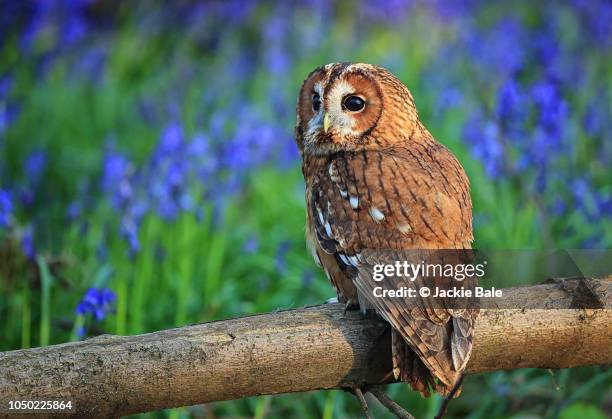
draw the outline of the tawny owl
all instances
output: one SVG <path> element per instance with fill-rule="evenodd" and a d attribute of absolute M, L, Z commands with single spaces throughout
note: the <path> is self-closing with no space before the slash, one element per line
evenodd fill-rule
<path fill-rule="evenodd" d="M 471 352 L 475 310 L 455 309 L 415 310 L 408 307 L 407 300 L 378 298 L 373 295 L 374 283 L 365 265 L 373 263 L 363 254 L 384 249 L 401 251 L 407 249 L 470 249 L 472 240 L 472 210 L 468 179 L 462 167 L 449 150 L 435 140 L 419 119 L 412 95 L 401 81 L 385 69 L 369 64 L 331 63 L 312 71 L 303 84 L 299 95 L 297 107 L 296 139 L 303 161 L 303 173 L 306 184 L 307 218 L 307 242 L 315 260 L 325 271 L 336 289 L 339 301 L 358 304 L 362 310 L 373 309 L 392 326 L 393 371 L 395 378 L 410 382 L 414 389 L 428 396 L 430 388 L 446 395 L 460 379 Z"/>

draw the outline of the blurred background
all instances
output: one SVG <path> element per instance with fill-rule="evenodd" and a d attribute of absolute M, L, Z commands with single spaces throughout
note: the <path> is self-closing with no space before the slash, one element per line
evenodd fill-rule
<path fill-rule="evenodd" d="M 304 188 L 293 133 L 296 97 L 302 81 L 314 67 L 333 61 L 365 61 L 387 67 L 411 88 L 425 126 L 460 158 L 472 182 L 476 247 L 494 249 L 612 248 L 612 192 L 611 89 L 612 3 L 605 1 L 530 2 L 446 1 L 294 1 L 260 2 L 244 0 L 193 2 L 71 0 L 27 1 L 2 0 L 0 19 L 0 351 L 79 340 L 102 333 L 134 334 L 211 320 L 320 303 L 335 294 L 324 275 L 314 265 L 304 243 Z M 612 416 L 612 369 L 597 367 L 555 371 L 524 370 L 469 376 L 462 397 L 451 403 L 449 417 L 492 418 L 603 418 Z M 360 417 L 357 401 L 341 391 L 261 397 L 151 413 L 149 417 L 282 417 L 327 418 Z M 440 403 L 439 396 L 424 400 L 398 383 L 389 387 L 389 394 L 418 417 L 432 417 Z M 388 413 L 376 410 L 375 417 L 388 417 Z"/>

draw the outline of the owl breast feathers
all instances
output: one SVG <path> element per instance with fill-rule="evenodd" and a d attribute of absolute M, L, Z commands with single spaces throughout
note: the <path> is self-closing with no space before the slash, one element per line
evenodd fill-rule
<path fill-rule="evenodd" d="M 373 309 L 392 326 L 393 370 L 395 377 L 410 382 L 415 390 L 427 395 L 430 388 L 444 394 L 449 392 L 461 376 L 471 353 L 473 325 L 477 311 L 472 309 L 430 308 L 427 304 L 416 307 L 406 299 L 374 297 L 373 290 L 376 285 L 371 276 L 371 267 L 376 264 L 392 264 L 402 251 L 425 249 L 470 249 L 472 239 L 472 210 L 468 180 L 462 167 L 452 154 L 434 139 L 419 120 L 412 96 L 402 82 L 383 68 L 365 64 L 345 64 L 333 63 L 314 70 L 305 81 L 299 95 L 297 109 L 296 140 L 303 159 L 303 172 L 306 183 L 307 225 L 307 242 L 315 260 L 323 268 L 336 289 L 339 301 L 358 303 L 362 311 Z M 394 285 L 416 287 L 419 281 Z"/>

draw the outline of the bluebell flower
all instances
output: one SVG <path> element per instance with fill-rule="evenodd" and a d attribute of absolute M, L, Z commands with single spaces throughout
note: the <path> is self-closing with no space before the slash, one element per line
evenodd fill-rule
<path fill-rule="evenodd" d="M 184 143 L 184 137 L 182 125 L 177 122 L 171 122 L 163 129 L 155 152 L 156 154 L 155 159 L 160 159 L 169 155 L 172 155 L 180 151 Z"/>
<path fill-rule="evenodd" d="M 32 226 L 27 226 L 23 231 L 21 239 L 21 248 L 23 252 L 27 259 L 31 261 L 35 259 L 36 255 L 35 246 L 34 248 L 33 230 Z"/>
<path fill-rule="evenodd" d="M 219 166 L 218 158 L 211 145 L 210 138 L 206 135 L 202 133 L 198 133 L 193 138 L 189 144 L 187 149 L 187 153 L 190 159 L 191 169 L 195 176 L 202 180 L 206 180 L 218 170 Z"/>
<path fill-rule="evenodd" d="M 108 51 L 100 46 L 94 46 L 89 48 L 81 54 L 79 56 L 78 60 L 73 69 L 74 72 L 79 76 L 83 76 L 90 82 L 98 82 L 102 77 L 105 68 L 105 64 Z"/>
<path fill-rule="evenodd" d="M 73 201 L 68 205 L 67 212 L 67 217 L 69 221 L 74 221 L 79 218 L 82 212 L 82 203 L 78 201 Z"/>
<path fill-rule="evenodd" d="M 0 101 L 5 101 L 8 96 L 11 90 L 14 83 L 13 82 L 13 76 L 8 71 L 0 76 Z"/>
<path fill-rule="evenodd" d="M 84 326 L 79 326 L 76 331 L 76 335 L 79 339 L 80 338 L 84 337 L 86 330 Z"/>
<path fill-rule="evenodd" d="M 291 244 L 290 240 L 282 240 L 276 250 L 275 263 L 277 271 L 281 274 L 285 273 L 287 269 L 286 254 L 290 248 Z"/>
<path fill-rule="evenodd" d="M 83 315 L 92 314 L 97 321 L 101 321 L 109 314 L 113 312 L 113 305 L 116 300 L 116 296 L 114 292 L 107 288 L 92 288 L 94 287 L 88 289 L 84 296 L 75 309 L 75 313 L 78 315 Z"/>
<path fill-rule="evenodd" d="M 583 26 L 586 33 L 597 43 L 609 47 L 612 42 L 612 28 L 610 24 L 612 20 L 612 4 L 604 0 L 574 0 L 573 4 L 577 13 L 583 20 Z"/>
<path fill-rule="evenodd" d="M 206 134 L 202 133 L 197 133 L 192 139 L 188 146 L 188 155 L 192 157 L 199 159 L 208 155 L 211 151 L 210 140 Z"/>
<path fill-rule="evenodd" d="M 101 242 L 96 248 L 96 256 L 97 260 L 101 263 L 106 263 L 108 259 L 108 248 L 104 242 Z"/>
<path fill-rule="evenodd" d="M 565 214 L 567 209 L 567 205 L 565 201 L 558 197 L 557 196 L 553 202 L 551 210 L 554 215 L 558 217 L 563 215 Z"/>
<path fill-rule="evenodd" d="M 457 88 L 452 86 L 448 87 L 443 89 L 440 95 L 437 99 L 436 108 L 436 114 L 439 115 L 452 108 L 454 108 L 462 104 L 464 99 L 464 94 Z"/>
<path fill-rule="evenodd" d="M 175 201 L 169 197 L 166 199 L 159 199 L 157 206 L 157 212 L 161 218 L 167 221 L 175 220 L 178 215 L 180 207 Z"/>
<path fill-rule="evenodd" d="M 609 106 L 606 103 L 604 95 L 598 93 L 590 102 L 587 106 L 583 119 L 583 125 L 586 133 L 591 136 L 602 135 L 606 125 L 610 123 L 606 114 L 610 112 Z"/>
<path fill-rule="evenodd" d="M 123 179 L 128 175 L 131 165 L 129 161 L 126 157 L 111 150 L 106 153 L 103 164 L 102 187 L 104 191 L 112 193 L 116 192 L 121 181 Z"/>
<path fill-rule="evenodd" d="M 34 184 L 37 183 L 46 166 L 47 159 L 45 151 L 39 150 L 33 152 L 26 158 L 25 163 L 25 173 L 27 177 L 30 184 Z"/>
<path fill-rule="evenodd" d="M 361 1 L 361 6 L 360 10 L 364 18 L 379 20 L 393 24 L 397 24 L 403 22 L 406 18 L 412 7 L 416 5 L 415 0 L 401 0 L 379 1 L 366 1 Z"/>
<path fill-rule="evenodd" d="M 281 3 L 272 18 L 268 19 L 264 26 L 263 35 L 263 41 L 267 46 L 265 50 L 264 56 L 267 68 L 274 75 L 282 75 L 286 73 L 289 67 L 290 59 L 288 54 L 283 44 L 286 39 L 289 28 L 288 20 L 286 15 L 291 12 Z"/>
<path fill-rule="evenodd" d="M 595 197 L 597 208 L 599 218 L 608 219 L 612 219 L 612 195 L 609 194 L 607 195 L 600 194 Z"/>
<path fill-rule="evenodd" d="M 36 2 L 32 12 L 24 28 L 20 34 L 20 46 L 23 51 L 30 52 L 37 38 L 39 33 L 45 25 L 45 16 L 51 8 L 51 2 Z"/>
<path fill-rule="evenodd" d="M 474 15 L 476 6 L 480 5 L 480 0 L 457 0 L 453 1 L 441 0 L 434 0 L 427 3 L 433 6 L 438 16 L 444 19 L 457 18 Z"/>
<path fill-rule="evenodd" d="M 85 36 L 87 32 L 88 26 L 87 21 L 77 12 L 71 8 L 72 13 L 65 20 L 64 25 L 62 29 L 62 42 L 68 45 L 74 44 Z"/>
<path fill-rule="evenodd" d="M 140 242 L 138 236 L 138 224 L 132 219 L 125 217 L 123 217 L 120 222 L 120 234 L 123 239 L 127 241 L 129 248 L 129 255 L 133 257 L 140 251 Z"/>
<path fill-rule="evenodd" d="M 546 27 L 541 29 L 532 37 L 532 45 L 541 64 L 547 70 L 555 68 L 555 61 L 558 57 L 560 49 L 558 38 L 558 35 L 549 28 Z M 555 75 L 556 71 L 552 71 L 552 75 Z"/>
<path fill-rule="evenodd" d="M 550 145 L 556 145 L 559 140 L 562 133 L 562 128 L 569 113 L 569 109 L 567 103 L 562 96 L 557 85 L 549 79 L 536 82 L 531 89 L 532 95 L 534 102 L 538 107 L 538 121 L 541 127 L 547 132 L 549 137 L 555 144 Z"/>
<path fill-rule="evenodd" d="M 505 154 L 499 138 L 499 127 L 492 121 L 484 120 L 480 114 L 475 113 L 467 120 L 463 130 L 463 139 L 470 147 L 472 155 L 481 162 L 485 170 L 486 174 L 492 178 L 497 178 L 503 174 Z"/>
<path fill-rule="evenodd" d="M 513 131 L 515 131 L 525 123 L 529 110 L 526 98 L 519 85 L 513 76 L 509 76 L 501 87 L 498 94 L 497 107 L 497 117 L 502 125 Z"/>
<path fill-rule="evenodd" d="M 237 25 L 249 18 L 257 4 L 257 0 L 229 0 L 222 2 L 207 2 L 207 8 L 209 13 L 215 17 L 215 21 L 219 22 L 223 22 L 227 25 Z"/>
<path fill-rule="evenodd" d="M 0 188 L 0 228 L 4 228 L 8 227 L 11 223 L 13 215 L 14 208 L 12 198 L 10 193 L 6 190 Z"/>
<path fill-rule="evenodd" d="M 313 282 L 315 278 L 315 276 L 314 272 L 310 269 L 305 269 L 302 274 L 302 285 L 306 287 L 310 286 Z"/>
<path fill-rule="evenodd" d="M 275 46 L 267 49 L 266 53 L 266 57 L 267 67 L 271 74 L 277 75 L 281 75 L 286 74 L 290 66 L 291 61 L 289 56 L 283 47 L 279 46 Z"/>
<path fill-rule="evenodd" d="M 282 147 L 280 152 L 279 161 L 279 167 L 283 169 L 289 168 L 294 166 L 299 160 L 300 156 L 299 151 L 295 142 L 288 134 L 286 140 L 282 142 Z"/>
<path fill-rule="evenodd" d="M 34 202 L 35 196 L 34 190 L 29 186 L 27 186 L 22 188 L 22 189 L 18 191 L 19 197 L 19 199 L 21 203 L 24 208 L 28 208 L 32 206 Z"/>
<path fill-rule="evenodd" d="M 21 109 L 20 104 L 10 102 L 2 107 L 0 103 L 0 134 L 6 131 L 19 116 Z"/>
<path fill-rule="evenodd" d="M 470 31 L 465 34 L 467 47 L 473 57 L 479 64 L 475 68 L 479 73 L 485 76 L 491 74 L 502 75 L 513 74 L 520 70 L 524 67 L 526 59 L 526 49 L 524 48 L 528 35 L 521 21 L 513 17 L 508 17 L 501 20 L 492 28 L 486 31 Z"/>
<path fill-rule="evenodd" d="M 248 254 L 252 254 L 256 253 L 259 247 L 259 243 L 256 236 L 255 235 L 251 235 L 245 242 L 243 245 L 243 251 Z"/>
<path fill-rule="evenodd" d="M 581 245 L 580 246 L 581 249 L 592 249 L 603 248 L 603 237 L 602 233 L 598 233 L 591 235 L 582 241 Z"/>

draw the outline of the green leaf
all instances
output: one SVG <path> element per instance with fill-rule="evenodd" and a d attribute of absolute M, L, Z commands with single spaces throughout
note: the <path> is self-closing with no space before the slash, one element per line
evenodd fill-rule
<path fill-rule="evenodd" d="M 562 419 L 573 419 L 577 418 L 584 419 L 606 419 L 606 417 L 602 411 L 595 406 L 581 402 L 577 402 L 563 409 L 560 413 L 559 418 Z"/>

